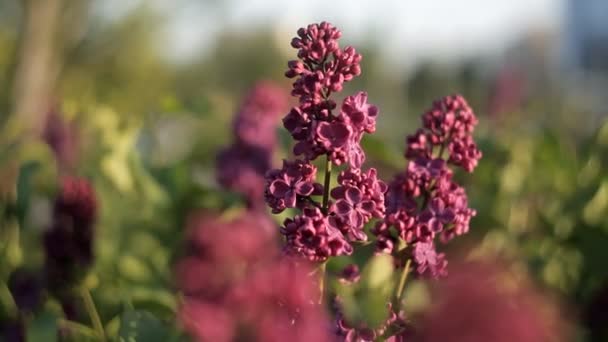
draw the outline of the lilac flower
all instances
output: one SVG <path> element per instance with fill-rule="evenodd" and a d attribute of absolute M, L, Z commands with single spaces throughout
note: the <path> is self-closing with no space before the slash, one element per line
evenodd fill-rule
<path fill-rule="evenodd" d="M 44 232 L 43 241 L 45 257 L 44 266 L 44 274 L 47 287 L 50 293 L 61 303 L 65 316 L 72 320 L 76 314 L 73 296 L 69 290 L 80 282 L 92 264 L 94 255 L 93 248 L 95 234 L 94 225 L 97 214 L 97 203 L 92 185 L 86 180 L 72 177 L 64 177 L 61 181 L 61 186 L 53 207 L 53 214 L 51 226 Z"/>
<path fill-rule="evenodd" d="M 378 114 L 378 108 L 375 106 L 367 103 L 367 93 L 363 92 L 358 92 L 356 95 L 347 97 L 344 101 L 341 110 L 341 115 L 346 121 L 350 123 L 357 132 L 362 132 L 373 133 L 375 130 L 376 118 Z"/>
<path fill-rule="evenodd" d="M 367 94 L 360 92 L 346 99 L 342 107 L 341 115 L 335 116 L 330 112 L 337 106 L 328 96 L 333 92 L 341 91 L 344 83 L 359 75 L 361 56 L 351 46 L 341 50 L 337 41 L 341 37 L 341 32 L 327 22 L 311 25 L 298 31 L 298 37 L 293 39 L 292 46 L 298 49 L 298 56 L 302 61 L 290 61 L 285 76 L 296 79 L 293 85 L 292 95 L 299 98 L 299 105 L 291 110 L 283 120 L 283 124 L 297 142 L 293 150 L 295 155 L 313 160 L 322 155 L 327 155 L 333 163 L 338 165 L 348 162 L 354 167 L 360 167 L 365 157 L 360 146 L 361 135 L 364 131 L 370 133 L 375 130 L 375 118 L 378 112 L 376 107 L 367 103 Z"/>
<path fill-rule="evenodd" d="M 66 177 L 62 179 L 60 192 L 55 201 L 53 211 L 53 219 L 52 226 L 44 233 L 44 244 L 46 257 L 45 266 L 48 281 L 52 292 L 74 283 L 83 275 L 84 269 L 89 267 L 93 261 L 94 223 L 96 219 L 97 204 L 91 183 L 83 179 Z"/>
<path fill-rule="evenodd" d="M 370 169 L 366 172 L 356 169 L 350 168 L 340 173 L 338 177 L 339 186 L 332 189 L 331 194 L 336 201 L 330 211 L 335 214 L 335 217 L 330 217 L 330 223 L 341 231 L 351 240 L 362 241 L 367 240 L 367 236 L 363 231 L 363 226 L 373 217 L 382 218 L 385 210 L 384 203 L 384 194 L 387 189 L 386 185 L 381 181 L 377 179 L 376 169 Z"/>
<path fill-rule="evenodd" d="M 419 218 L 420 221 L 428 226 L 431 230 L 435 232 L 439 232 L 443 230 L 444 225 L 448 224 L 453 222 L 455 218 L 455 213 L 451 208 L 447 207 L 442 199 L 438 198 L 433 198 L 430 202 L 427 208 L 420 213 Z"/>
<path fill-rule="evenodd" d="M 321 306 L 310 304 L 318 299 L 317 287 L 308 277 L 310 269 L 306 263 L 294 263 L 288 258 L 279 255 L 275 242 L 273 224 L 266 216 L 254 211 L 247 211 L 237 217 L 227 218 L 207 213 L 194 213 L 188 221 L 187 245 L 186 254 L 178 263 L 175 270 L 178 287 L 184 295 L 184 300 L 179 309 L 178 317 L 184 329 L 197 341 L 232 341 L 237 340 L 282 341 L 286 335 L 295 341 L 328 341 L 328 329 L 324 328 L 325 317 Z"/>
<path fill-rule="evenodd" d="M 417 242 L 414 247 L 413 254 L 413 258 L 418 274 L 422 275 L 427 274 L 434 278 L 447 275 L 447 262 L 443 253 L 437 253 L 433 242 Z"/>
<path fill-rule="evenodd" d="M 249 207 L 254 207 L 259 205 L 260 200 L 263 196 L 265 187 L 265 173 L 270 169 L 271 153 L 269 150 L 250 145 L 246 145 L 239 143 L 235 143 L 229 147 L 220 151 L 217 156 L 216 161 L 216 176 L 219 184 L 226 189 L 234 191 L 243 194 Z"/>
<path fill-rule="evenodd" d="M 59 111 L 55 107 L 48 113 L 43 133 L 43 139 L 53 151 L 59 167 L 63 170 L 72 168 L 76 163 L 78 155 L 78 143 L 79 141 L 76 128 L 73 123 L 66 122 Z"/>
<path fill-rule="evenodd" d="M 336 121 L 331 123 L 325 122 L 320 122 L 317 127 L 316 131 L 317 135 L 317 139 L 323 147 L 329 150 L 334 150 L 341 149 L 347 142 L 351 134 L 351 130 L 349 126 L 341 122 Z"/>
<path fill-rule="evenodd" d="M 350 255 L 353 250 L 350 244 L 339 230 L 328 222 L 328 218 L 317 208 L 305 208 L 302 214 L 294 217 L 293 219 L 287 218 L 281 228 L 281 232 L 286 238 L 285 252 L 290 255 L 296 255 L 304 257 L 311 261 L 323 261 L 332 256 L 345 255 Z"/>
<path fill-rule="evenodd" d="M 388 188 L 386 184 L 378 178 L 376 169 L 371 168 L 364 172 L 360 169 L 353 168 L 349 168 L 338 174 L 338 183 L 341 185 L 331 190 L 331 195 L 336 199 L 344 198 L 346 190 L 351 186 L 360 190 L 365 200 L 371 200 L 374 204 L 374 209 L 371 216 L 378 217 L 382 217 L 385 210 L 384 195 Z"/>
<path fill-rule="evenodd" d="M 366 221 L 370 219 L 375 208 L 374 202 L 370 200 L 364 200 L 362 192 L 356 188 L 352 187 L 345 190 L 344 197 L 335 202 L 336 214 L 344 220 L 349 225 L 356 228 L 362 228 Z"/>
<path fill-rule="evenodd" d="M 466 136 L 461 139 L 455 139 L 450 142 L 448 146 L 449 156 L 449 162 L 455 165 L 460 166 L 468 172 L 472 172 L 477 165 L 480 158 L 481 158 L 482 154 L 477 147 L 471 136 Z"/>
<path fill-rule="evenodd" d="M 414 159 L 419 157 L 428 158 L 430 159 L 432 151 L 432 145 L 429 140 L 424 130 L 420 129 L 413 135 L 407 136 L 406 143 L 407 148 L 406 150 L 405 157 L 409 159 Z"/>
<path fill-rule="evenodd" d="M 449 155 L 447 159 L 451 164 L 461 167 L 471 173 L 482 156 L 471 136 L 477 123 L 477 118 L 462 96 L 456 95 L 446 97 L 434 102 L 432 107 L 423 116 L 423 123 L 424 129 L 418 130 L 416 134 L 408 137 L 407 142 L 408 146 L 405 157 L 413 159 L 420 157 L 425 158 L 430 158 L 434 151 L 438 151 L 440 159 L 445 150 Z"/>
<path fill-rule="evenodd" d="M 423 342 L 445 341 L 464 342 L 478 342 L 493 341 L 502 342 L 519 341 L 524 342 L 553 341 L 560 342 L 573 340 L 570 324 L 560 317 L 560 310 L 556 305 L 540 294 L 519 271 L 516 282 L 510 275 L 507 266 L 496 263 L 484 262 L 458 262 L 451 266 L 453 271 L 443 281 L 435 283 L 433 296 L 436 300 L 429 310 L 420 321 L 415 340 Z M 505 279 L 509 279 L 509 286 L 505 286 Z"/>
<path fill-rule="evenodd" d="M 341 37 L 341 33 L 337 28 L 326 22 L 308 25 L 308 27 L 299 29 L 297 33 L 298 37 L 292 39 L 291 46 L 299 50 L 297 56 L 305 62 L 319 63 L 326 59 L 330 53 L 337 51 L 339 47 L 337 40 Z"/>
<path fill-rule="evenodd" d="M 266 176 L 267 182 L 267 186 L 265 195 L 266 201 L 273 210 L 273 213 L 279 213 L 287 208 L 302 207 L 305 203 L 305 198 L 314 195 L 318 195 L 322 193 L 322 186 L 315 182 L 316 170 L 315 166 L 303 160 L 296 160 L 292 162 L 284 160 L 282 169 L 277 169 L 269 171 Z"/>
<path fill-rule="evenodd" d="M 434 241 L 437 236 L 444 243 L 468 231 L 471 218 L 477 213 L 469 208 L 465 189 L 453 181 L 453 171 L 448 167 L 450 164 L 462 167 L 469 172 L 473 170 L 481 156 L 471 136 L 477 121 L 472 111 L 461 96 L 449 96 L 435 102 L 432 108 L 423 115 L 423 128 L 407 138 L 406 158 L 410 158 L 405 172 L 399 173 L 389 185 L 389 189 L 386 195 L 386 215 L 371 231 L 377 238 L 377 251 L 381 252 L 394 253 L 395 235 L 404 240 L 410 246 L 419 273 L 430 273 L 434 278 L 446 273 L 445 255 L 435 252 Z M 402 257 L 398 256 L 397 264 L 403 264 Z M 443 157 L 443 151 L 449 151 L 449 156 Z"/>
<path fill-rule="evenodd" d="M 216 175 L 219 184 L 227 189 L 243 194 L 249 208 L 258 207 L 264 193 L 265 182 L 264 175 L 271 167 L 273 151 L 276 145 L 276 120 L 286 106 L 287 102 L 279 87 L 269 82 L 262 81 L 256 84 L 247 95 L 235 117 L 233 123 L 234 143 L 218 153 Z"/>
<path fill-rule="evenodd" d="M 272 151 L 276 145 L 276 134 L 274 134 L 276 126 L 276 121 L 287 107 L 287 100 L 281 88 L 270 82 L 262 81 L 255 84 L 246 96 L 239 110 L 235 116 L 233 124 L 234 135 L 238 143 L 250 146 L 256 146 L 267 150 Z"/>

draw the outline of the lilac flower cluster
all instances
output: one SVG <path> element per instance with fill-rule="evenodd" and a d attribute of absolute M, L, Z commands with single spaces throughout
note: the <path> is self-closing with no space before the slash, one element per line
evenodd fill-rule
<path fill-rule="evenodd" d="M 445 275 L 447 264 L 444 254 L 436 252 L 434 241 L 436 236 L 444 243 L 468 231 L 471 218 L 476 214 L 475 210 L 469 208 L 465 190 L 453 180 L 453 171 L 447 166 L 452 165 L 460 167 L 471 173 L 481 157 L 481 153 L 476 146 L 472 136 L 477 120 L 473 112 L 460 95 L 446 97 L 434 103 L 432 108 L 422 116 L 423 128 L 407 138 L 407 149 L 405 154 L 410 160 L 405 172 L 398 174 L 390 184 L 386 199 L 387 210 L 384 219 L 375 226 L 373 232 L 377 237 L 377 246 L 380 251 L 391 253 L 395 252 L 399 238 L 412 246 L 410 253 L 419 274 L 428 274 L 434 277 Z M 442 156 L 446 150 L 449 156 Z"/>
<path fill-rule="evenodd" d="M 473 139 L 472 134 L 478 121 L 473 111 L 463 97 L 459 95 L 453 95 L 434 102 L 432 107 L 422 117 L 423 128 L 418 130 L 415 134 L 407 137 L 407 143 L 406 158 L 411 159 L 421 158 L 432 159 L 438 147 L 438 157 L 442 159 L 444 148 L 449 150 L 447 161 L 455 166 L 459 166 L 468 172 L 473 171 L 482 155 Z"/>
<path fill-rule="evenodd" d="M 321 306 L 315 304 L 318 297 L 317 290 L 308 278 L 309 269 L 306 264 L 297 264 L 289 260 L 279 260 L 274 237 L 274 223 L 265 215 L 255 211 L 247 211 L 238 217 L 224 218 L 211 214 L 195 214 L 189 221 L 187 253 L 176 265 L 177 285 L 184 295 L 184 300 L 178 315 L 183 326 L 196 340 L 225 342 L 239 340 L 266 341 L 283 341 L 287 337 L 295 341 L 328 341 L 329 331 Z"/>
<path fill-rule="evenodd" d="M 351 80 L 361 72 L 360 63 L 362 58 L 352 46 L 340 49 L 338 41 L 342 33 L 326 21 L 298 30 L 298 36 L 292 40 L 292 46 L 297 49 L 300 60 L 288 62 L 288 71 L 284 74 L 289 78 L 297 78 L 293 85 L 292 95 L 299 98 L 299 105 L 293 108 L 283 120 L 284 126 L 297 142 L 294 148 L 295 155 L 302 155 L 308 160 L 312 160 L 321 155 L 328 155 L 334 164 L 339 165 L 348 162 L 352 167 L 359 168 L 365 159 L 359 143 L 364 132 L 371 133 L 375 131 L 375 120 L 378 113 L 377 107 L 367 103 L 367 93 L 360 92 L 345 99 L 337 116 L 331 114 L 337 104 L 329 98 L 332 93 L 341 91 L 344 83 Z"/>
<path fill-rule="evenodd" d="M 94 224 L 97 216 L 97 201 L 91 184 L 85 179 L 66 177 L 62 179 L 60 191 L 54 203 L 52 226 L 44 233 L 45 266 L 49 289 L 53 294 L 74 284 L 83 274 L 93 261 Z"/>
<path fill-rule="evenodd" d="M 276 144 L 276 121 L 287 106 L 287 99 L 280 87 L 268 82 L 263 81 L 256 84 L 247 95 L 235 117 L 232 125 L 234 137 L 234 143 L 217 154 L 217 180 L 224 188 L 241 193 L 247 201 L 250 208 L 258 204 L 263 196 L 265 182 L 264 173 L 272 167 L 272 158 Z"/>
<path fill-rule="evenodd" d="M 351 46 L 341 49 L 338 42 L 342 32 L 325 21 L 298 30 L 298 36 L 292 40 L 292 46 L 297 49 L 299 60 L 288 62 L 287 78 L 296 78 L 291 95 L 298 97 L 299 102 L 283 119 L 283 124 L 296 142 L 292 152 L 301 159 L 284 162 L 282 169 L 269 171 L 266 176 L 267 182 L 265 198 L 274 213 L 279 213 L 288 208 L 298 208 L 302 213 L 286 220 L 281 230 L 286 239 L 285 251 L 289 254 L 302 256 L 312 261 L 323 261 L 332 256 L 352 254 L 353 248 L 350 242 L 366 240 L 367 236 L 363 230 L 364 225 L 374 217 L 379 218 L 384 216 L 384 194 L 388 187 L 379 180 L 374 169 L 364 171 L 360 169 L 366 157 L 360 145 L 363 133 L 374 133 L 378 108 L 368 103 L 367 93 L 361 92 L 345 98 L 336 116 L 331 112 L 338 107 L 330 97 L 332 93 L 341 91 L 344 83 L 359 75 L 361 56 Z M 316 182 L 317 168 L 311 163 L 323 154 L 327 157 L 325 187 Z M 348 167 L 338 176 L 338 186 L 333 189 L 328 189 L 331 165 L 344 165 Z M 318 203 L 313 196 L 323 195 L 323 203 Z M 330 193 L 335 202 L 328 199 Z"/>

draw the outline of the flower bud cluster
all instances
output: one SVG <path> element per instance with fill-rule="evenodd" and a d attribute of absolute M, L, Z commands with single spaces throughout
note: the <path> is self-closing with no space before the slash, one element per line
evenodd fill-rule
<path fill-rule="evenodd" d="M 455 237 L 468 232 L 470 219 L 477 213 L 469 207 L 465 189 L 454 181 L 453 172 L 449 165 L 460 167 L 471 173 L 482 156 L 471 136 L 478 119 L 465 101 L 460 95 L 446 97 L 434 103 L 432 108 L 423 115 L 423 128 L 407 138 L 406 157 L 410 159 L 405 171 L 397 175 L 390 184 L 386 197 L 387 212 L 383 220 L 376 225 L 373 231 L 377 238 L 377 247 L 379 251 L 391 253 L 396 252 L 398 238 L 412 246 L 410 253 L 419 274 L 428 274 L 435 278 L 447 274 L 447 262 L 444 254 L 436 252 L 434 241 L 437 236 L 444 244 Z M 443 156 L 444 151 L 448 151 L 448 157 Z"/>
<path fill-rule="evenodd" d="M 52 221 L 52 225 L 44 234 L 45 265 L 49 290 L 53 293 L 59 292 L 70 286 L 74 285 L 93 262 L 94 225 L 97 214 L 97 202 L 92 186 L 87 180 L 70 177 L 66 177 L 62 179 L 60 191 L 54 203 Z"/>

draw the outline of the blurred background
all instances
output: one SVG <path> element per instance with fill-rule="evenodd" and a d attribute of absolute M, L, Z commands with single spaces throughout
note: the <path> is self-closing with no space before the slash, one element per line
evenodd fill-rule
<path fill-rule="evenodd" d="M 170 268 L 186 213 L 194 207 L 227 208 L 236 200 L 217 186 L 213 168 L 217 151 L 231 142 L 230 123 L 246 91 L 260 80 L 272 80 L 289 92 L 291 83 L 283 77 L 287 61 L 296 57 L 289 43 L 298 28 L 313 22 L 329 21 L 343 31 L 342 45 L 354 45 L 363 56 L 362 75 L 347 85 L 344 95 L 363 89 L 380 109 L 377 133 L 364 139 L 369 165 L 378 166 L 385 180 L 406 165 L 403 156 L 406 135 L 415 132 L 421 115 L 434 99 L 452 93 L 463 93 L 481 121 L 477 136 L 484 157 L 474 175 L 460 175 L 468 190 L 472 208 L 477 208 L 470 235 L 456 242 L 454 249 L 464 248 L 509 259 L 518 271 L 529 273 L 537 286 L 560 302 L 576 326 L 578 340 L 608 340 L 608 215 L 608 2 L 601 0 L 518 0 L 489 2 L 480 0 L 365 1 L 195 0 L 0 0 L 0 190 L 5 204 L 15 195 L 16 207 L 3 204 L 2 235 L 4 259 L 0 261 L 4 279 L 14 268 L 40 264 L 44 256 L 38 245 L 42 229 L 48 224 L 52 199 L 59 174 L 76 173 L 93 181 L 100 203 L 96 271 L 89 279 L 102 306 L 103 315 L 109 317 L 123 298 L 160 313 L 174 310 Z M 276 162 L 289 153 L 290 138 L 283 129 L 277 129 L 283 145 Z"/>

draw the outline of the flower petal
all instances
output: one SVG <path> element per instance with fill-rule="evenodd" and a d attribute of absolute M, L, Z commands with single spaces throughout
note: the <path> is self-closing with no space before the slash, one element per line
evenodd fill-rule
<path fill-rule="evenodd" d="M 352 204 L 359 203 L 362 199 L 362 195 L 361 191 L 358 188 L 350 187 L 346 190 L 345 194 L 345 198 L 348 202 Z"/>
<path fill-rule="evenodd" d="M 272 182 L 269 187 L 269 190 L 272 195 L 278 198 L 282 198 L 285 197 L 286 193 L 291 190 L 291 189 L 290 185 L 285 182 L 285 181 L 278 179 Z"/>

